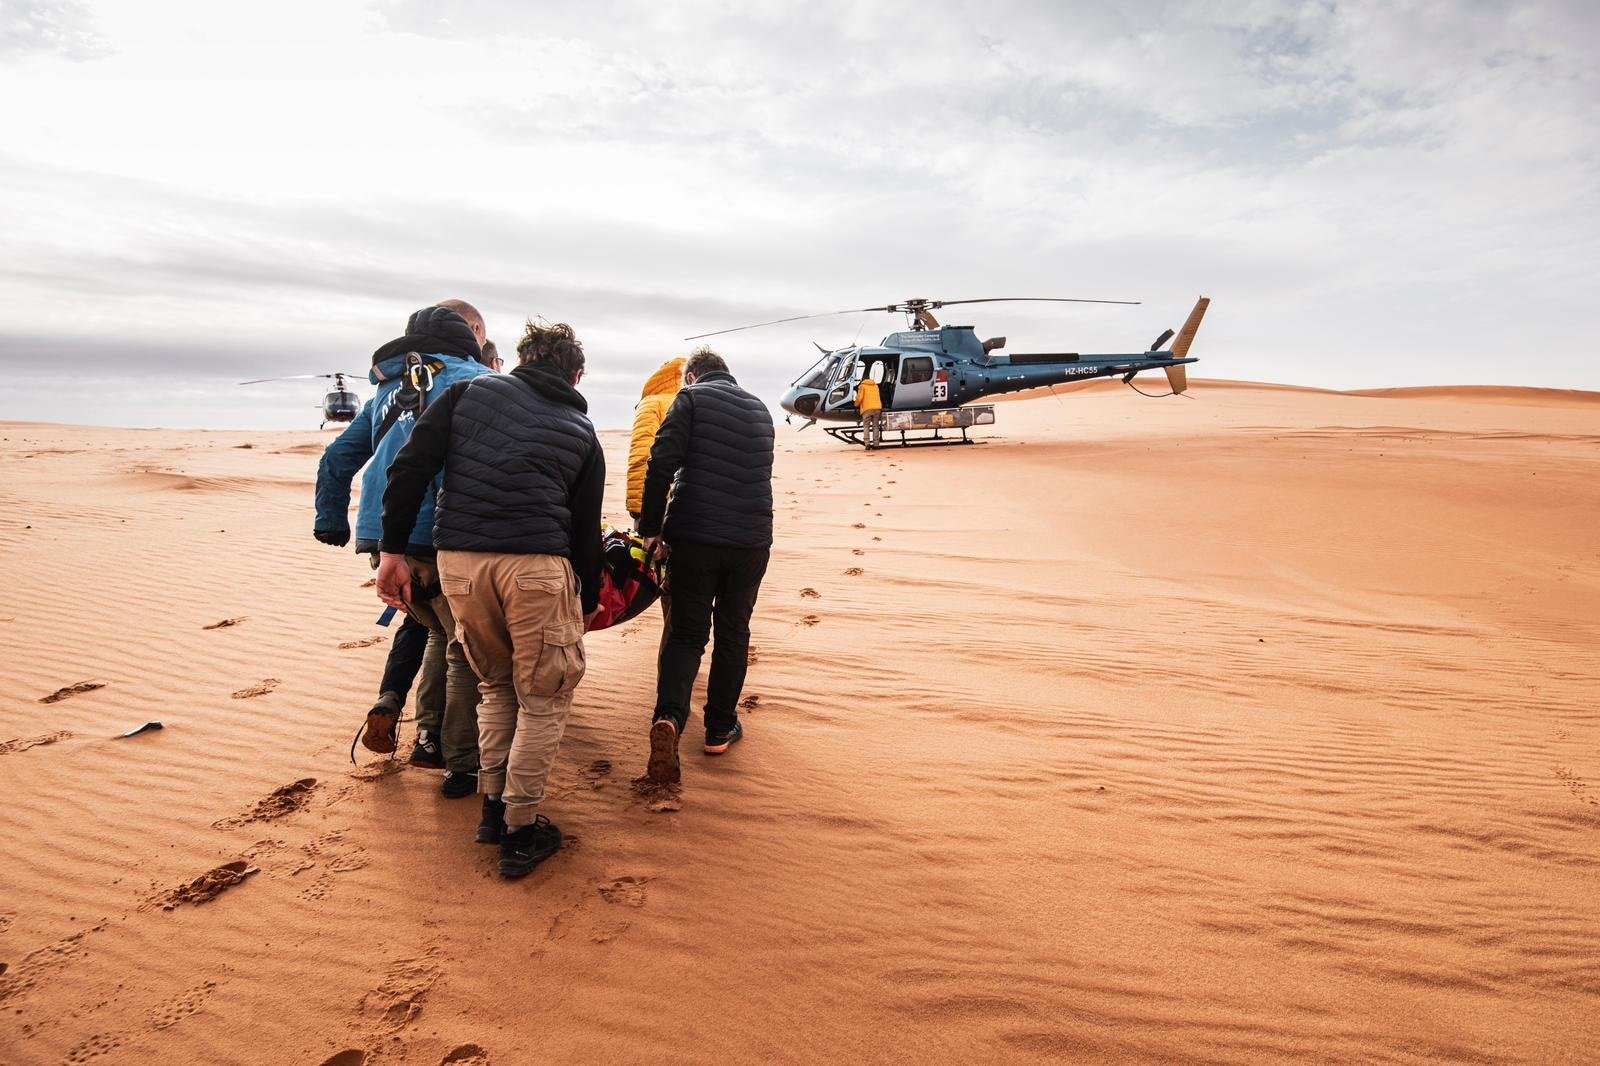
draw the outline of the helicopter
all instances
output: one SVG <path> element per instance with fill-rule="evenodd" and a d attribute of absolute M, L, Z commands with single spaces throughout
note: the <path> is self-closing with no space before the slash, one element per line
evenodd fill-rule
<path fill-rule="evenodd" d="M 779 403 L 789 416 L 806 419 L 801 430 L 819 421 L 850 424 L 823 427 L 834 438 L 865 447 L 864 428 L 855 405 L 857 386 L 867 376 L 878 382 L 884 410 L 883 435 L 899 433 L 899 442 L 883 441 L 889 446 L 975 443 L 966 435 L 969 427 L 995 424 L 993 405 L 966 405 L 984 397 L 1100 377 L 1120 376 L 1131 387 L 1133 377 L 1144 370 L 1164 370 L 1171 392 L 1179 395 L 1187 390 L 1186 365 L 1197 361 L 1187 355 L 1210 300 L 1202 295 L 1170 348 L 1162 348 L 1175 334 L 1168 328 L 1143 352 L 1118 354 L 1003 354 L 1005 336 L 979 341 L 973 326 L 942 325 L 931 312 L 947 306 L 995 302 L 1059 302 L 1137 305 L 1137 301 L 1014 297 L 940 301 L 918 298 L 882 306 L 800 316 L 698 335 L 688 340 L 807 319 L 865 312 L 904 313 L 908 318 L 908 329 L 888 335 L 878 346 L 853 345 L 832 350 L 817 346 L 823 357 L 796 379 Z M 959 429 L 960 439 L 942 436 L 946 429 Z"/>
<path fill-rule="evenodd" d="M 349 372 L 332 372 L 334 373 L 296 375 L 247 381 L 238 384 L 249 385 L 280 381 L 320 379 L 333 379 L 333 385 L 324 395 L 320 406 L 323 413 L 323 420 L 318 429 L 325 428 L 330 422 L 339 424 L 352 422 L 360 412 L 361 404 L 360 397 L 347 386 L 346 378 L 365 376 Z"/>

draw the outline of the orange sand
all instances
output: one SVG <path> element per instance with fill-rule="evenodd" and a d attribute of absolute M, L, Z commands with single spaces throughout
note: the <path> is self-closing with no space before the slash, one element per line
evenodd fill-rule
<path fill-rule="evenodd" d="M 679 809 L 635 797 L 626 782 L 643 768 L 657 616 L 596 636 L 546 808 L 573 843 L 523 882 L 505 883 L 471 835 L 477 804 L 439 798 L 437 774 L 345 759 L 387 649 L 364 562 L 311 540 L 311 487 L 323 436 L 0 426 L 0 535 L 9 581 L 0 609 L 6 656 L 0 695 L 0 1062 L 159 1063 L 1102 1061 L 1594 1062 L 1600 1033 L 1600 437 L 1592 398 L 1450 389 L 1360 396 L 1200 382 L 1186 401 L 1100 389 L 1006 404 L 983 446 L 869 454 L 780 426 L 778 545 L 756 620 L 747 740 L 718 760 L 700 756 L 692 726 Z M 624 435 L 610 433 L 611 512 L 621 515 Z M 164 731 L 110 739 L 153 718 Z M 85 680 L 106 686 L 39 701 Z"/>

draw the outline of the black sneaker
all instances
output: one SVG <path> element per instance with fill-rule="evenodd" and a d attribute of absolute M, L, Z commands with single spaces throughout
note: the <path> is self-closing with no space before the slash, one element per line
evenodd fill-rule
<path fill-rule="evenodd" d="M 650 752 L 646 776 L 653 784 L 677 784 L 681 778 L 678 750 L 679 733 L 675 722 L 669 719 L 659 719 L 653 723 L 650 732 Z"/>
<path fill-rule="evenodd" d="M 437 733 L 430 730 L 419 730 L 415 744 L 409 759 L 410 764 L 421 768 L 436 769 L 445 769 L 445 764 Z"/>
<path fill-rule="evenodd" d="M 465 772 L 446 770 L 440 789 L 442 795 L 447 798 L 462 798 L 473 794 L 477 791 L 478 775 L 474 770 Z"/>
<path fill-rule="evenodd" d="M 483 807 L 481 820 L 476 832 L 476 842 L 483 844 L 497 844 L 501 842 L 505 832 L 504 814 L 505 806 L 503 801 L 486 795 L 483 800 Z"/>
<path fill-rule="evenodd" d="M 375 753 L 386 754 L 394 752 L 398 742 L 398 724 L 401 702 L 397 694 L 385 691 L 368 713 L 360 739 L 362 746 Z"/>
<path fill-rule="evenodd" d="M 500 871 L 503 876 L 513 878 L 527 875 L 541 862 L 561 849 L 562 833 L 545 817 L 539 814 L 533 823 L 513 830 L 507 829 L 500 841 Z"/>
<path fill-rule="evenodd" d="M 742 725 L 737 719 L 731 730 L 721 733 L 707 732 L 704 749 L 707 754 L 720 754 L 726 752 L 731 745 L 742 739 Z"/>

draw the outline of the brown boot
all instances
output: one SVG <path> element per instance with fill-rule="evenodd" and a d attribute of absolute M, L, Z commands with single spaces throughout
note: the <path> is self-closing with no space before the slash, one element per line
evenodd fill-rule
<path fill-rule="evenodd" d="M 394 692 L 385 692 L 368 713 L 360 741 L 367 750 L 382 754 L 395 752 L 397 744 L 398 722 L 400 715 L 400 698 Z"/>

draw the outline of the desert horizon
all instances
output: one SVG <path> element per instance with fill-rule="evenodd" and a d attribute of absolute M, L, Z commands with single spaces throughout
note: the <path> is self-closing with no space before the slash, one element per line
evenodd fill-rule
<path fill-rule="evenodd" d="M 100 429 L 6 422 L 0 541 L 16 566 L 0 625 L 13 650 L 0 693 L 0 871 L 0 1059 L 15 1063 L 233 1061 L 358 1064 L 559 1061 L 1186 1061 L 1589 1062 L 1600 1031 L 1600 707 L 1600 550 L 1594 540 L 1597 393 L 1449 386 L 1364 395 L 1196 378 L 1189 399 L 1153 401 L 1102 383 L 1004 401 L 975 446 L 868 452 L 779 424 L 774 557 L 755 613 L 743 743 L 724 757 L 685 754 L 681 795 L 640 794 L 660 613 L 585 638 L 589 661 L 544 805 L 568 835 L 563 850 L 522 881 L 504 881 L 471 835 L 476 803 L 439 797 L 436 773 L 351 748 L 390 638 L 363 559 L 312 540 L 311 488 L 327 433 Z M 606 518 L 621 525 L 626 432 L 606 431 Z"/>

